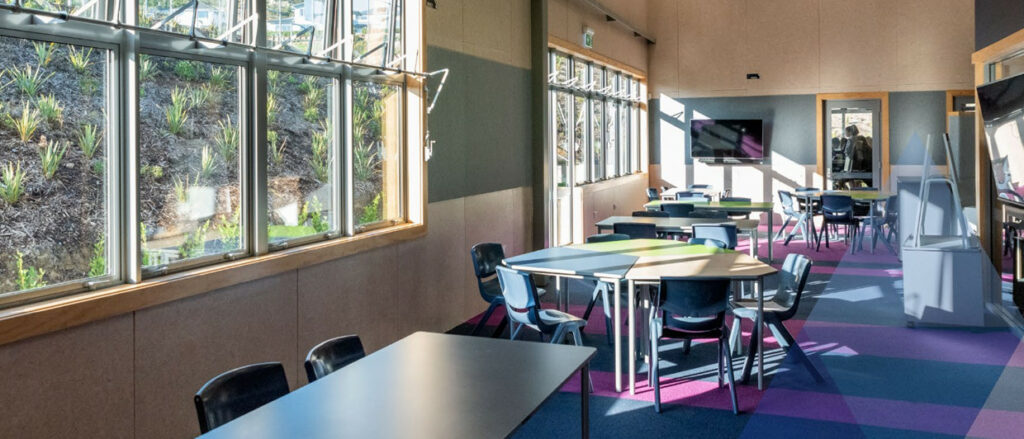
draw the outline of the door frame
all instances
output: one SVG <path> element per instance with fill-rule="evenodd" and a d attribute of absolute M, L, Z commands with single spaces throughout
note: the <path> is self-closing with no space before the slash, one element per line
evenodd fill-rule
<path fill-rule="evenodd" d="M 853 93 L 824 93 L 816 95 L 816 143 L 817 173 L 824 183 L 826 177 L 824 153 L 825 101 L 836 100 L 879 100 L 881 104 L 880 114 L 881 126 L 876 136 L 881 145 L 880 160 L 880 188 L 885 189 L 889 187 L 890 165 L 889 138 L 890 131 L 889 126 L 889 92 L 855 92 Z"/>

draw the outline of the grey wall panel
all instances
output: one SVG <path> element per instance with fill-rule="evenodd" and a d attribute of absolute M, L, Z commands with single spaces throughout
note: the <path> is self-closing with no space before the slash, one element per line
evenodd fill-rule
<path fill-rule="evenodd" d="M 1024 1 L 1018 0 L 975 0 L 975 49 L 981 49 L 1019 30 L 1024 28 Z"/>
<path fill-rule="evenodd" d="M 924 146 L 929 134 L 939 136 L 946 131 L 945 110 L 945 91 L 929 91 L 925 92 L 890 92 L 890 162 L 895 165 L 921 165 L 923 158 Z M 935 143 L 933 147 L 932 162 L 941 165 L 945 165 L 945 156 L 941 143 Z M 942 142 L 939 137 L 935 137 L 935 142 Z"/>
<path fill-rule="evenodd" d="M 450 76 L 429 120 L 430 138 L 436 142 L 433 156 L 429 163 L 429 181 L 428 194 L 430 202 L 435 202 L 518 187 L 530 186 L 532 177 L 531 148 L 530 70 L 512 66 L 437 47 L 429 46 L 428 51 L 429 70 L 451 68 Z"/>

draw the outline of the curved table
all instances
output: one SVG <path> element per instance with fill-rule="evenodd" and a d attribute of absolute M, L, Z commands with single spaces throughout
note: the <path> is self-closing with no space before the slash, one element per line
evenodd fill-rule
<path fill-rule="evenodd" d="M 599 233 L 603 230 L 613 230 L 615 223 L 636 223 L 655 224 L 657 232 L 670 233 L 692 233 L 692 227 L 696 225 L 713 224 L 735 224 L 740 232 L 750 234 L 752 241 L 750 248 L 750 255 L 756 258 L 759 247 L 759 233 L 758 228 L 760 221 L 755 219 L 717 219 L 711 218 L 647 217 L 613 216 L 595 223 Z"/>
<path fill-rule="evenodd" d="M 631 393 L 635 393 L 636 363 L 635 303 L 636 285 L 657 285 L 664 277 L 683 277 L 713 279 L 725 279 L 754 282 L 758 304 L 757 325 L 763 325 L 764 290 L 763 277 L 777 273 L 775 268 L 743 253 L 730 250 L 712 248 L 701 245 L 692 245 L 676 241 L 655 239 L 628 240 L 548 248 L 504 259 L 504 264 L 516 270 L 558 278 L 558 288 L 564 292 L 566 279 L 570 278 L 595 280 L 609 283 L 613 292 L 613 315 L 621 317 L 621 283 L 626 280 L 628 313 L 629 388 Z M 613 323 L 616 391 L 622 391 L 622 373 L 621 318 L 615 318 Z M 758 387 L 763 390 L 764 357 L 762 348 L 758 354 Z M 763 347 L 763 337 L 758 340 L 758 347 Z"/>
<path fill-rule="evenodd" d="M 859 191 L 845 190 L 827 190 L 825 191 L 797 191 L 793 192 L 794 196 L 805 201 L 805 205 L 810 205 L 813 200 L 820 200 L 823 195 L 835 195 L 850 196 L 856 202 L 870 204 L 870 212 L 873 216 L 876 211 L 877 203 L 885 201 L 894 194 L 882 191 L 872 190 Z M 881 235 L 881 225 L 872 219 L 872 240 L 871 253 L 874 254 L 878 236 Z M 896 253 L 890 242 L 883 237 L 883 243 L 891 252 Z"/>

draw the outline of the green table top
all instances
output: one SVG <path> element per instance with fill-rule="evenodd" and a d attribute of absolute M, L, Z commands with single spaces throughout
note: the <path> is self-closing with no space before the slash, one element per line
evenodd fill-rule
<path fill-rule="evenodd" d="M 646 256 L 689 255 L 707 255 L 720 253 L 735 252 L 732 250 L 715 248 L 702 245 L 695 245 L 676 241 L 660 239 L 632 239 L 628 240 L 573 245 L 569 248 L 639 257 Z"/>
<path fill-rule="evenodd" d="M 665 204 L 692 204 L 697 209 L 719 210 L 717 209 L 729 210 L 770 211 L 775 204 L 771 202 L 744 202 L 740 201 L 714 202 L 684 201 L 667 201 L 655 200 L 644 205 L 645 208 L 654 208 L 659 207 Z"/>
<path fill-rule="evenodd" d="M 799 191 L 794 193 L 798 196 L 805 197 L 819 198 L 823 195 L 838 195 L 849 196 L 855 200 L 869 201 L 872 200 L 884 200 L 895 194 L 882 191 L 861 191 L 839 190 L 830 190 L 828 191 Z"/>

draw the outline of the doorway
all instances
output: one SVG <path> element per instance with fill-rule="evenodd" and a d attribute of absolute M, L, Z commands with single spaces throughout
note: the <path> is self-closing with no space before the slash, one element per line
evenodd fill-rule
<path fill-rule="evenodd" d="M 882 99 L 858 99 L 856 100 L 824 100 L 824 119 L 820 122 L 824 124 L 823 153 L 826 185 L 828 189 L 847 190 L 862 187 L 882 187 L 882 161 L 884 128 L 882 122 Z"/>

